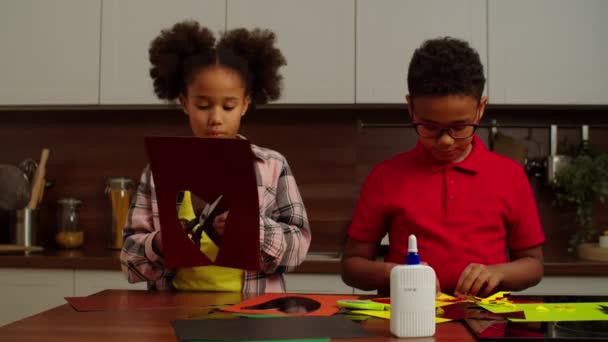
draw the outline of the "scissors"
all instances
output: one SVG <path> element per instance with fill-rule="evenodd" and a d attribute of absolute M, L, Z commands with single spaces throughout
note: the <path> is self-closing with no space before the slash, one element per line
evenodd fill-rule
<path fill-rule="evenodd" d="M 200 247 L 200 242 L 202 235 L 203 231 L 209 231 L 209 227 L 211 224 L 209 219 L 213 217 L 213 212 L 223 197 L 221 194 L 214 202 L 205 206 L 199 215 L 198 220 L 196 218 L 188 222 L 186 226 L 186 231 L 192 236 L 191 239 L 196 245 L 198 247 Z"/>

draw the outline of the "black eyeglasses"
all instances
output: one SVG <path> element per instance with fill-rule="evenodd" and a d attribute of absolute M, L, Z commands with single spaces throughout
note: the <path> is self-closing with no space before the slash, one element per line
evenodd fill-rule
<path fill-rule="evenodd" d="M 479 125 L 470 123 L 464 124 L 442 125 L 431 123 L 414 122 L 412 125 L 419 136 L 425 138 L 438 138 L 442 136 L 446 131 L 448 135 L 454 139 L 465 139 L 469 138 L 473 136 L 476 130 Z"/>

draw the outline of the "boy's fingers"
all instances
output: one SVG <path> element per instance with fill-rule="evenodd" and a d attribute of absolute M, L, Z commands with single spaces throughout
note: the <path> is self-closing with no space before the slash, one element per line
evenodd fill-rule
<path fill-rule="evenodd" d="M 471 286 L 470 291 L 469 293 L 474 296 L 477 296 L 479 292 L 486 283 L 487 283 L 489 276 L 487 273 L 480 273 L 474 280 Z"/>
<path fill-rule="evenodd" d="M 439 280 L 436 276 L 436 294 L 438 297 L 441 293 L 441 289 Z"/>
<path fill-rule="evenodd" d="M 482 269 L 479 264 L 471 264 L 465 268 L 465 269 L 462 273 L 455 291 L 456 295 L 465 295 L 470 293 L 471 288 L 478 277 Z"/>
<path fill-rule="evenodd" d="M 483 296 L 486 297 L 492 294 L 500 282 L 497 277 L 490 277 L 486 284 L 486 286 L 483 292 Z"/>

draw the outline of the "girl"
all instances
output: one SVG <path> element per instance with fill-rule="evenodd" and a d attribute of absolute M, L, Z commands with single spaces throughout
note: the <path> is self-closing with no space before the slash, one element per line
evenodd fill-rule
<path fill-rule="evenodd" d="M 209 266 L 172 270 L 163 265 L 163 249 L 153 176 L 148 165 L 144 170 L 130 210 L 124 231 L 124 245 L 121 254 L 122 269 L 130 282 L 147 281 L 150 289 L 171 289 L 213 291 L 241 291 L 245 293 L 286 292 L 282 274 L 292 269 L 303 261 L 310 245 L 311 235 L 306 212 L 294 178 L 285 158 L 277 152 L 251 144 L 251 148 L 256 157 L 255 166 L 258 185 L 260 216 L 260 243 L 262 272 L 255 272 L 216 266 Z M 238 134 L 241 120 L 249 108 L 280 98 L 282 76 L 278 72 L 279 67 L 286 64 L 283 55 L 274 45 L 275 34 L 267 30 L 236 29 L 224 33 L 216 45 L 213 33 L 192 20 L 175 24 L 170 30 L 164 30 L 151 44 L 149 56 L 152 67 L 150 71 L 156 96 L 169 101 L 178 100 L 188 119 L 194 135 L 202 138 L 245 139 Z M 194 198 L 186 191 L 178 204 L 180 219 L 187 221 L 195 217 Z M 202 251 L 210 256 L 217 252 L 217 246 L 204 233 L 200 245 Z M 213 224 L 213 234 L 222 237 L 227 213 L 215 217 Z"/>

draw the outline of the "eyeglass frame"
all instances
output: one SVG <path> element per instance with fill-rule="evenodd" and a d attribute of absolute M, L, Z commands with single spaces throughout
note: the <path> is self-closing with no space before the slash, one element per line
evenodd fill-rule
<path fill-rule="evenodd" d="M 412 126 L 417 134 L 419 136 L 423 138 L 436 139 L 441 138 L 446 132 L 452 139 L 459 140 L 467 139 L 475 135 L 476 130 L 479 126 L 479 111 L 477 111 L 476 117 L 472 123 L 453 124 L 447 125 L 443 125 L 429 122 L 413 121 Z M 453 136 L 453 132 L 450 130 L 461 127 L 474 127 L 470 135 L 465 137 L 457 137 Z M 418 130 L 418 126 L 431 126 L 439 129 L 438 133 L 434 136 L 425 136 L 420 134 Z M 412 120 L 415 115 L 416 114 L 412 113 Z"/>

